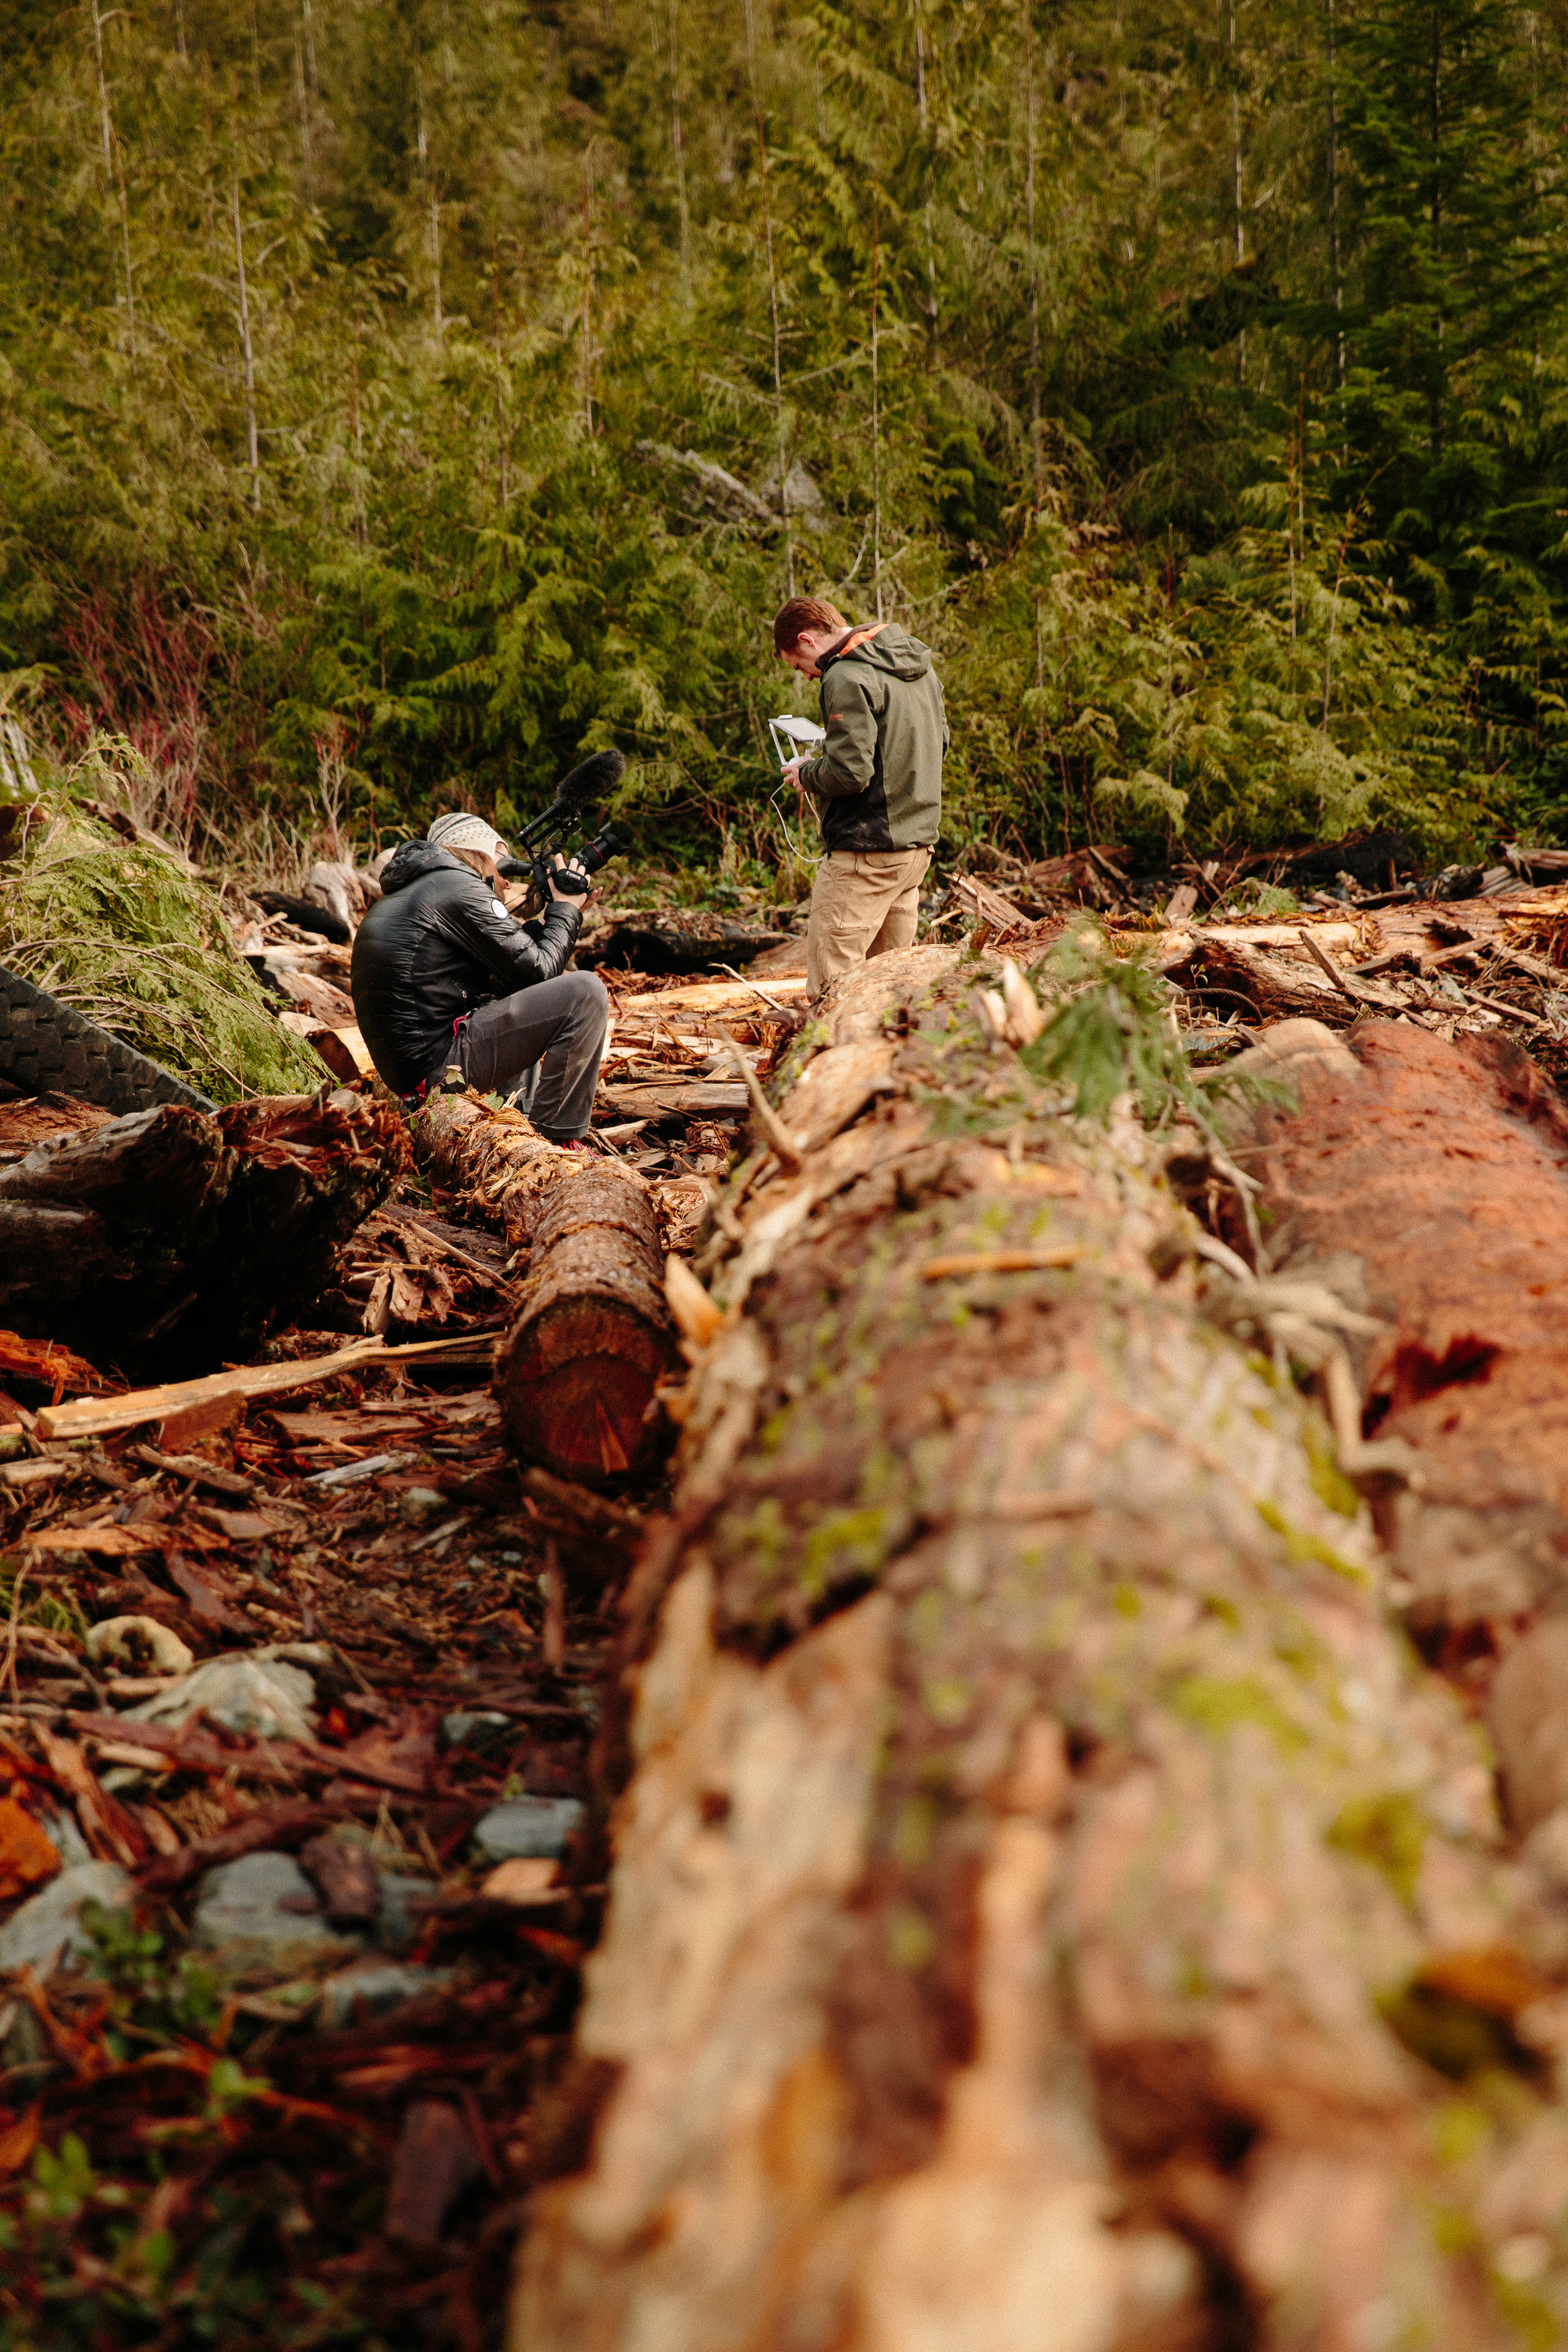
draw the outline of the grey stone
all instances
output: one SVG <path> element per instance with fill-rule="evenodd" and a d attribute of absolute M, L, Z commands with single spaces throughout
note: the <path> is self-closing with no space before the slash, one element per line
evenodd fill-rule
<path fill-rule="evenodd" d="M 402 1517 L 412 1524 L 419 1524 L 428 1520 L 444 1509 L 450 1507 L 449 1499 L 438 1490 L 426 1486 L 416 1486 L 405 1490 L 398 1498 L 397 1507 Z"/>
<path fill-rule="evenodd" d="M 493 1711 L 468 1712 L 459 1710 L 448 1714 L 442 1718 L 441 1730 L 443 1743 L 448 1747 L 484 1748 L 503 1736 L 510 1728 L 511 1717 Z"/>
<path fill-rule="evenodd" d="M 380 1950 L 396 1954 L 406 1950 L 413 1945 L 426 1923 L 424 1912 L 415 1906 L 433 1891 L 429 1880 L 385 1870 L 378 1872 L 381 1906 L 374 1937 Z"/>
<path fill-rule="evenodd" d="M 262 1851 L 212 1868 L 202 1879 L 194 1921 L 196 1945 L 221 1954 L 233 1975 L 244 1981 L 274 1980 L 317 1970 L 328 1964 L 358 1957 L 363 1950 L 363 1938 L 332 1928 L 320 1912 L 316 1891 L 291 1854 Z"/>
<path fill-rule="evenodd" d="M 331 1977 L 324 1981 L 315 2020 L 317 2031 L 332 2032 L 353 2026 L 363 2004 L 363 2013 L 377 2017 L 422 1993 L 437 1990 L 451 1980 L 453 1971 L 390 1960 L 366 1958 Z"/>
<path fill-rule="evenodd" d="M 0 1970 L 31 1965 L 46 1975 L 65 1958 L 73 1958 L 89 1948 L 89 1939 L 79 1922 L 83 1902 L 94 1901 L 109 1908 L 121 1908 L 131 1900 L 131 1881 L 121 1866 L 107 1861 L 89 1861 L 64 1870 L 50 1885 L 19 1906 L 0 1932 Z"/>
<path fill-rule="evenodd" d="M 87 1631 L 86 1648 L 89 1662 L 100 1664 L 115 1664 L 132 1674 L 150 1670 L 180 1677 L 189 1673 L 195 1663 L 193 1651 L 170 1629 L 147 1616 L 132 1614 L 100 1621 Z"/>
<path fill-rule="evenodd" d="M 310 1675 L 298 1665 L 279 1660 L 232 1657 L 210 1660 L 167 1690 L 127 1712 L 127 1721 L 143 1720 L 175 1728 L 199 1710 L 236 1734 L 276 1738 L 312 1739 L 318 1722 L 311 1709 L 316 1689 Z"/>
<path fill-rule="evenodd" d="M 585 1807 L 576 1799 L 526 1796 L 502 1803 L 485 1815 L 475 1827 L 474 1837 L 484 1854 L 494 1860 L 545 1857 L 558 1859 L 564 1854 L 568 1841 L 584 1818 Z"/>
<path fill-rule="evenodd" d="M 63 1868 L 69 1870 L 91 1862 L 93 1857 L 73 1812 L 68 1810 L 47 1811 L 40 1809 L 38 1815 L 39 1824 L 55 1846 Z"/>

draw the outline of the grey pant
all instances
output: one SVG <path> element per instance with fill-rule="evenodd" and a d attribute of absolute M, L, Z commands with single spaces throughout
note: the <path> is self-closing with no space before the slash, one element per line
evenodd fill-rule
<path fill-rule="evenodd" d="M 540 1132 L 557 1142 L 582 1136 L 588 1130 L 609 1023 L 609 1000 L 596 974 L 574 971 L 535 985 L 478 1010 L 457 1027 L 453 1054 L 469 1086 L 479 1092 L 511 1096 Z"/>

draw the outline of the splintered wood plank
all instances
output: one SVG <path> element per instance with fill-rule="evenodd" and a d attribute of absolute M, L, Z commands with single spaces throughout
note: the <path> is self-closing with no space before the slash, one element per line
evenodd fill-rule
<path fill-rule="evenodd" d="M 377 1339 L 357 1343 L 322 1357 L 285 1363 L 235 1368 L 189 1381 L 164 1384 L 102 1401 L 92 1399 L 43 1409 L 37 1419 L 38 1434 L 50 1441 L 108 1433 L 159 1420 L 220 1399 L 286 1393 L 370 1362 L 386 1363 L 430 1354 L 458 1354 L 473 1344 L 468 1334 L 455 1339 L 384 1346 Z"/>
<path fill-rule="evenodd" d="M 708 1010 L 757 1005 L 758 990 L 748 982 L 688 983 L 664 991 L 619 999 L 616 1004 L 616 1019 L 680 1008 Z M 782 999 L 797 999 L 806 995 L 806 979 L 782 975 L 767 980 L 768 992 Z"/>

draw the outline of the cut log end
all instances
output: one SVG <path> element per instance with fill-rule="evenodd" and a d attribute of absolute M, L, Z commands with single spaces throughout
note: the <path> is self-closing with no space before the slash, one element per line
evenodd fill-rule
<path fill-rule="evenodd" d="M 679 1361 L 677 1337 L 664 1291 L 664 1263 L 657 1218 L 646 1192 L 615 1170 L 593 1168 L 567 1177 L 531 1201 L 528 1239 L 529 1268 L 521 1312 L 499 1355 L 494 1383 L 510 1439 L 521 1458 L 563 1476 L 605 1489 L 626 1485 L 647 1473 L 668 1445 L 669 1431 L 655 1391 Z"/>
<path fill-rule="evenodd" d="M 647 1344 L 647 1334 L 628 1323 L 624 1349 L 615 1353 L 594 1351 L 543 1368 L 523 1333 L 521 1346 L 502 1350 L 494 1382 L 508 1434 L 519 1455 L 559 1475 L 605 1490 L 628 1483 L 651 1466 L 667 1442 L 654 1394 L 669 1364 L 667 1354 Z"/>

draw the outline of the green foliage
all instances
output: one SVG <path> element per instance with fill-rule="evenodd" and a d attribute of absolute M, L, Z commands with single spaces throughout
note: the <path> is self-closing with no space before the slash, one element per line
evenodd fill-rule
<path fill-rule="evenodd" d="M 1025 1066 L 1037 1079 L 1071 1089 L 1075 1115 L 1103 1123 L 1117 1098 L 1131 1093 L 1150 1126 L 1166 1123 L 1179 1109 L 1205 1123 L 1215 1087 L 1246 1083 L 1226 1079 L 1223 1070 L 1205 1079 L 1194 1076 L 1168 1017 L 1163 984 L 1136 953 L 1115 955 L 1096 926 L 1085 921 L 1058 941 L 1034 977 L 1041 995 L 1060 1000 L 1038 1037 L 1021 1053 Z"/>
<path fill-rule="evenodd" d="M 468 12 L 179 8 L 104 14 L 102 82 L 85 23 L 28 4 L 0 59 L 0 126 L 13 193 L 0 296 L 0 661 L 37 671 L 63 740 L 124 736 L 167 804 L 216 843 L 258 811 L 279 824 L 339 819 L 372 845 L 462 799 L 511 824 L 585 746 L 614 740 L 631 758 L 623 814 L 644 854 L 757 856 L 786 897 L 805 886 L 761 720 L 812 698 L 772 662 L 766 619 L 788 588 L 826 590 L 852 617 L 889 612 L 936 646 L 954 721 L 948 833 L 1045 854 L 1114 831 L 1151 855 L 1397 823 L 1436 860 L 1527 824 L 1552 838 L 1568 803 L 1568 492 L 1561 19 L 1518 16 L 1499 0 L 1405 0 L 1337 20 L 1283 0 L 1230 17 L 1072 0 L 1066 13 L 806 6 L 788 26 L 685 0 L 656 18 L 625 0 L 508 1 Z M 753 499 L 710 496 L 683 451 L 733 475 Z M 808 478 L 781 529 L 778 484 Z"/>
<path fill-rule="evenodd" d="M 218 1101 L 232 1102 L 251 1092 L 283 1094 L 314 1091 L 321 1076 L 308 1049 L 277 1024 L 252 973 L 235 955 L 216 895 L 163 853 L 131 843 L 62 793 L 39 804 L 16 870 L 0 893 L 0 961 L 173 1069 Z"/>
<path fill-rule="evenodd" d="M 207 2042 L 222 2042 L 226 1991 L 220 1975 L 185 1953 L 171 1951 L 166 1937 L 154 1928 L 136 1927 L 131 1912 L 89 1902 L 82 1906 L 82 1923 L 90 1939 L 93 1967 L 110 1991 L 109 2034 L 113 2053 L 123 2059 L 147 2036 L 174 2037 Z M 212 2094 L 214 2067 L 208 2077 L 209 2097 Z"/>

